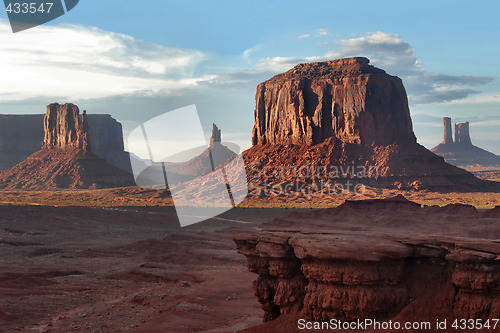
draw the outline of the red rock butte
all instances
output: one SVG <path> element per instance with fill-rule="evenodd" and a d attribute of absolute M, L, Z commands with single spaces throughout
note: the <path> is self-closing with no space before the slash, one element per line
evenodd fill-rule
<path fill-rule="evenodd" d="M 293 176 L 285 179 L 279 179 L 269 171 L 276 167 L 295 168 L 305 165 L 316 167 L 353 165 L 377 169 L 377 179 L 363 179 L 364 185 L 412 189 L 453 190 L 497 190 L 499 184 L 479 180 L 470 173 L 446 163 L 442 157 L 436 155 L 417 143 L 412 127 L 406 92 L 401 79 L 369 64 L 369 59 L 361 57 L 314 63 L 300 64 L 285 73 L 279 74 L 258 85 L 256 95 L 255 121 L 252 134 L 252 147 L 243 153 L 247 166 L 248 178 L 255 183 L 267 181 L 262 176 L 264 170 L 274 183 L 294 181 Z M 353 171 L 345 178 L 357 178 Z M 320 180 L 310 179 L 312 185 Z"/>
<path fill-rule="evenodd" d="M 88 131 L 88 122 L 85 109 L 80 117 L 79 110 L 76 105 L 69 103 L 62 105 L 57 103 L 53 103 L 47 106 L 47 112 L 44 118 L 44 139 L 42 147 L 46 149 L 59 148 L 63 149 L 70 148 L 78 148 L 85 151 L 90 150 Z"/>
<path fill-rule="evenodd" d="M 455 124 L 455 140 L 453 140 L 451 126 L 451 118 L 447 117 L 443 117 L 444 134 L 444 138 L 442 143 L 431 149 L 431 151 L 440 156 L 444 157 L 447 162 L 454 165 L 466 167 L 469 166 L 479 166 L 483 167 L 500 166 L 500 157 L 473 144 L 470 137 L 470 127 L 469 122 Z"/>
<path fill-rule="evenodd" d="M 47 112 L 44 118 L 44 139 L 41 144 L 42 149 L 29 156 L 22 162 L 7 170 L 0 172 L 0 188 L 5 189 L 45 190 L 73 188 L 80 189 L 131 186 L 135 185 L 132 175 L 128 173 L 110 165 L 90 151 L 90 145 L 86 112 L 80 116 L 78 107 L 70 103 L 62 105 L 54 103 L 47 106 Z"/>
<path fill-rule="evenodd" d="M 348 143 L 378 144 L 389 144 L 397 142 L 416 142 L 412 127 L 406 92 L 401 79 L 373 66 L 369 65 L 369 59 L 360 57 L 316 63 L 300 64 L 285 73 L 277 75 L 258 86 L 256 96 L 255 122 L 252 138 L 253 144 L 317 144 L 332 136 Z"/>

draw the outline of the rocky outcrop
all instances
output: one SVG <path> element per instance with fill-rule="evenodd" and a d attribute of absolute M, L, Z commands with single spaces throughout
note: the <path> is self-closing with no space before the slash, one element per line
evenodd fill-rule
<path fill-rule="evenodd" d="M 238 154 L 221 143 L 221 131 L 216 124 L 213 124 L 212 129 L 212 134 L 209 147 L 200 154 L 185 162 L 171 165 L 171 166 L 166 165 L 167 170 L 169 170 L 169 182 L 174 184 L 180 181 L 184 181 L 192 179 L 198 176 L 212 172 L 216 168 Z"/>
<path fill-rule="evenodd" d="M 317 63 L 301 64 L 260 84 L 257 88 L 255 118 L 252 137 L 254 146 L 242 153 L 247 164 L 248 178 L 255 195 L 264 188 L 275 186 L 293 188 L 299 182 L 305 186 L 317 189 L 322 193 L 331 193 L 338 184 L 345 186 L 352 184 L 405 189 L 449 191 L 499 190 L 499 185 L 477 179 L 471 173 L 447 164 L 444 160 L 417 143 L 412 127 L 405 89 L 400 79 L 370 65 L 368 58 L 350 58 Z M 306 177 L 300 172 L 305 168 L 322 171 Z M 459 132 L 467 133 L 464 126 Z"/>
<path fill-rule="evenodd" d="M 278 75 L 262 83 L 257 87 L 255 117 L 252 139 L 254 145 L 268 144 L 303 144 L 312 145 L 320 143 L 331 137 L 350 143 L 375 144 L 390 144 L 396 142 L 415 142 L 405 89 L 400 78 L 389 75 L 384 71 L 370 65 L 367 58 L 358 57 L 317 63 L 299 64 L 289 71 Z"/>
<path fill-rule="evenodd" d="M 317 321 L 339 320 L 350 321 L 369 319 L 398 322 L 447 320 L 451 322 L 457 318 L 491 319 L 500 313 L 500 245 L 498 238 L 500 231 L 500 212 L 498 208 L 480 213 L 473 206 L 459 205 L 422 207 L 399 196 L 383 200 L 351 201 L 336 208 L 308 213 L 293 213 L 285 217 L 261 225 L 260 231 L 239 235 L 234 238 L 238 251 L 246 256 L 249 270 L 259 275 L 254 283 L 255 293 L 265 312 L 264 321 L 270 321 L 284 315 L 294 319 L 301 318 Z M 263 326 L 254 332 L 266 332 Z"/>
<path fill-rule="evenodd" d="M 459 145 L 469 146 L 472 145 L 469 132 L 469 122 L 467 122 L 463 123 L 455 124 L 455 143 Z"/>
<path fill-rule="evenodd" d="M 473 145 L 470 137 L 469 122 L 455 124 L 455 139 L 453 142 L 452 138 L 446 139 L 439 145 L 431 149 L 431 151 L 438 155 L 443 157 L 448 163 L 462 167 L 483 167 L 500 166 L 500 157 L 492 153 Z M 451 119 L 447 117 L 443 118 L 444 123 L 445 139 L 449 134 L 451 137 Z"/>
<path fill-rule="evenodd" d="M 210 147 L 212 147 L 216 144 L 218 143 L 219 145 L 221 142 L 221 130 L 216 126 L 218 125 L 214 124 L 212 126 L 212 134 L 210 140 Z"/>
<path fill-rule="evenodd" d="M 30 155 L 39 150 L 44 140 L 44 115 L 34 114 L 32 115 L 0 115 L 0 170 L 6 170 L 25 160 Z M 104 159 L 110 164 L 131 173 L 130 160 L 128 153 L 124 151 L 122 125 L 108 114 L 87 114 L 89 142 L 91 151 L 98 156 Z"/>
<path fill-rule="evenodd" d="M 44 138 L 42 149 L 27 157 L 26 160 L 7 170 L 0 172 L 0 188 L 5 189 L 45 190 L 71 188 L 79 188 L 83 189 L 94 188 L 131 186 L 135 185 L 132 175 L 108 164 L 102 159 L 90 152 L 90 147 L 87 116 L 85 111 L 80 117 L 78 107 L 72 104 L 59 105 L 55 103 L 47 106 L 47 112 L 44 118 Z"/>
<path fill-rule="evenodd" d="M 81 149 L 85 151 L 90 150 L 90 144 L 88 136 L 88 123 L 85 110 L 80 117 L 78 108 L 76 105 L 69 103 L 62 105 L 57 103 L 53 103 L 47 106 L 47 112 L 44 118 L 44 140 L 42 144 L 42 148 L 47 149 L 59 148 L 60 149 L 74 148 Z"/>
<path fill-rule="evenodd" d="M 132 172 L 129 153 L 125 151 L 124 146 L 122 124 L 108 114 L 91 114 L 87 116 L 89 133 L 90 147 L 91 151 L 99 157 L 105 159 L 107 163 L 127 172 Z"/>
<path fill-rule="evenodd" d="M 442 144 L 446 144 L 445 145 L 454 143 L 453 142 L 452 132 L 451 123 L 451 118 L 447 117 L 444 117 L 443 119 L 444 133 L 444 138 Z"/>

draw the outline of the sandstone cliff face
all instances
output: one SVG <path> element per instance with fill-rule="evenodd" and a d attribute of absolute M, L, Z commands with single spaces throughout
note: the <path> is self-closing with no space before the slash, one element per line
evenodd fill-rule
<path fill-rule="evenodd" d="M 76 148 L 85 150 L 89 150 L 90 146 L 88 135 L 88 123 L 85 110 L 80 118 L 78 107 L 76 105 L 69 103 L 62 105 L 57 103 L 53 103 L 47 106 L 47 112 L 44 118 L 44 140 L 41 147 L 46 149 L 59 148 L 63 149 L 70 148 Z"/>
<path fill-rule="evenodd" d="M 25 160 L 30 155 L 39 150 L 44 140 L 44 115 L 32 114 L 34 115 L 0 115 L 0 170 L 6 170 Z M 112 165 L 126 171 L 131 172 L 129 153 L 124 152 L 122 125 L 108 114 L 87 114 L 88 126 L 88 132 L 91 152 L 104 159 Z"/>
<path fill-rule="evenodd" d="M 469 126 L 469 122 L 467 122 L 463 123 L 455 124 L 455 140 L 456 144 L 463 145 L 472 145 L 471 138 L 470 140 Z"/>
<path fill-rule="evenodd" d="M 26 159 L 26 157 L 39 150 L 44 137 L 43 120 L 44 115 L 0 115 L 0 170 L 5 170 L 10 168 Z"/>
<path fill-rule="evenodd" d="M 283 315 L 319 321 L 334 319 L 349 321 L 366 318 L 404 322 L 412 320 L 427 321 L 462 318 L 486 319 L 495 317 L 500 311 L 500 247 L 497 241 L 500 230 L 500 212 L 498 208 L 480 213 L 472 206 L 458 205 L 423 207 L 400 197 L 383 200 L 348 202 L 337 208 L 309 213 L 294 213 L 261 226 L 261 231 L 234 237 L 238 251 L 246 256 L 249 270 L 259 275 L 254 283 L 255 293 L 265 312 L 265 321 L 273 320 Z M 267 331 L 260 327 L 259 332 Z"/>
<path fill-rule="evenodd" d="M 321 193 L 328 192 L 338 184 L 345 185 L 349 182 L 364 185 L 405 189 L 452 190 L 468 191 L 473 190 L 499 190 L 500 185 L 479 180 L 470 173 L 452 166 L 416 142 L 407 102 L 406 92 L 400 79 L 370 65 L 367 58 L 349 58 L 318 63 L 302 64 L 257 86 L 255 117 L 252 139 L 254 145 L 244 152 L 250 188 L 258 192 L 263 188 L 271 186 L 288 187 L 300 180 L 304 185 L 319 188 Z M 329 170 L 333 168 L 346 170 L 341 177 L 315 174 L 310 177 L 299 177 L 296 172 L 309 167 Z M 377 171 L 374 177 L 359 176 L 355 171 L 361 169 Z M 450 123 L 445 140 L 449 141 Z M 291 170 L 290 174 L 285 174 L 279 170 Z M 461 131 L 466 133 L 465 126 Z"/>
<path fill-rule="evenodd" d="M 444 117 L 443 119 L 444 133 L 444 138 L 442 143 L 446 145 L 448 144 L 452 144 L 453 142 L 451 124 L 451 118 L 447 117 Z"/>
<path fill-rule="evenodd" d="M 0 188 L 7 189 L 46 190 L 66 188 L 79 188 L 83 189 L 94 188 L 131 186 L 135 185 L 132 175 L 110 165 L 104 160 L 91 153 L 88 130 L 88 123 L 85 110 L 80 118 L 78 107 L 72 104 L 60 105 L 56 103 L 48 105 L 44 121 L 44 138 L 42 149 L 29 156 L 22 162 L 7 170 L 0 172 Z"/>
<path fill-rule="evenodd" d="M 377 144 L 389 144 L 397 142 L 415 142 L 406 95 L 401 79 L 389 75 L 384 71 L 369 65 L 368 58 L 350 58 L 317 63 L 299 64 L 286 73 L 280 74 L 257 86 L 255 117 L 252 139 L 254 145 L 268 144 L 302 144 L 311 145 L 320 143 L 331 136 L 350 143 Z"/>
<path fill-rule="evenodd" d="M 132 173 L 129 154 L 124 149 L 123 133 L 121 123 L 114 119 L 108 114 L 92 114 L 87 116 L 88 122 L 90 148 L 92 152 L 99 157 L 105 159 L 107 163 L 128 172 Z"/>

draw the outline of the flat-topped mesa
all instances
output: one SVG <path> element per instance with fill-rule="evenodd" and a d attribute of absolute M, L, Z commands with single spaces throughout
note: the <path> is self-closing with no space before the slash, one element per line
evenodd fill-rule
<path fill-rule="evenodd" d="M 368 58 L 356 57 L 316 63 L 300 64 L 285 73 L 277 75 L 257 86 L 255 117 L 252 138 L 253 145 L 272 144 L 296 144 L 315 145 L 331 137 L 350 143 L 385 145 L 394 143 L 417 142 L 413 132 L 406 92 L 400 78 L 388 74 L 382 70 L 370 65 Z"/>
<path fill-rule="evenodd" d="M 455 143 L 461 145 L 473 146 L 470 138 L 469 127 L 469 122 L 467 122 L 463 123 L 455 124 Z"/>
<path fill-rule="evenodd" d="M 44 140 L 42 146 L 45 149 L 59 149 L 76 148 L 86 151 L 90 151 L 89 137 L 88 132 L 88 122 L 85 110 L 80 118 L 78 106 L 68 103 L 61 105 L 57 103 L 53 103 L 47 106 L 47 112 L 44 118 Z"/>

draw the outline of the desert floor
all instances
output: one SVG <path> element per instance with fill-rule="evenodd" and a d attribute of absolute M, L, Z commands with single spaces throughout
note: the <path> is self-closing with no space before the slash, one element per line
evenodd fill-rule
<path fill-rule="evenodd" d="M 0 332 L 189 332 L 193 331 L 214 332 L 233 332 L 260 324 L 263 313 L 252 289 L 252 282 L 257 276 L 247 271 L 244 257 L 236 252 L 232 237 L 258 227 L 261 223 L 287 214 L 293 210 L 308 211 L 312 209 L 332 207 L 342 203 L 346 199 L 361 199 L 392 196 L 399 193 L 416 202 L 428 205 L 445 205 L 451 203 L 471 204 L 481 209 L 500 205 L 499 193 L 459 193 L 409 192 L 368 188 L 363 196 L 346 195 L 341 197 L 317 198 L 250 197 L 238 207 L 210 220 L 184 228 L 179 227 L 172 201 L 165 191 L 149 191 L 136 188 L 123 188 L 106 190 L 37 192 L 27 191 L 0 191 Z"/>

